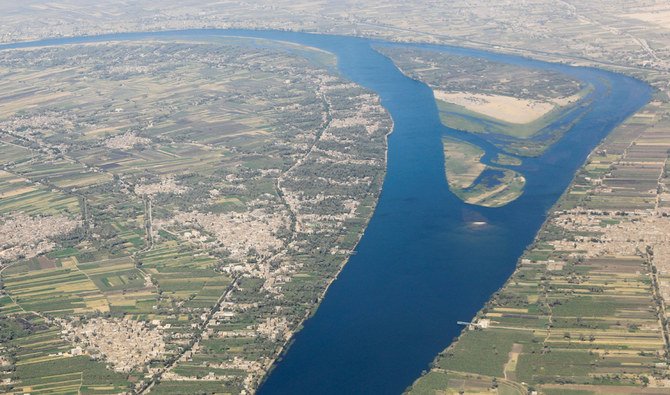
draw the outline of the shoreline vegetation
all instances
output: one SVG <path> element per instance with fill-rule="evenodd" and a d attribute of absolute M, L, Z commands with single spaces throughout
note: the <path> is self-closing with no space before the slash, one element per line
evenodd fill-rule
<path fill-rule="evenodd" d="M 182 37 L 48 46 L 0 51 L 4 96 L 0 97 L 0 233 L 15 235 L 1 242 L 0 336 L 4 339 L 0 357 L 3 391 L 36 392 L 42 388 L 101 393 L 254 392 L 304 321 L 313 312 L 359 242 L 376 206 L 386 172 L 387 140 L 394 123 L 376 95 L 334 73 L 335 55 L 301 45 L 262 39 L 199 37 L 192 39 Z"/>
<path fill-rule="evenodd" d="M 442 123 L 447 127 L 480 135 L 509 154 L 529 157 L 538 156 L 562 137 L 579 113 L 583 103 L 588 97 L 593 88 L 590 84 L 585 84 L 569 76 L 553 71 L 539 70 L 462 55 L 448 54 L 430 49 L 379 45 L 374 48 L 391 59 L 404 74 L 427 85 L 432 89 Z M 467 67 L 468 63 L 476 66 Z"/>
<path fill-rule="evenodd" d="M 481 162 L 484 152 L 477 146 L 454 138 L 444 137 L 442 140 L 445 159 L 445 173 L 450 190 L 457 196 L 466 203 L 488 207 L 501 207 L 517 199 L 523 192 L 525 181 L 524 177 L 519 173 L 509 169 L 486 165 Z M 512 162 L 510 158 L 506 160 Z"/>
<path fill-rule="evenodd" d="M 668 289 L 670 191 L 670 164 L 668 160 L 670 149 L 670 102 L 652 101 L 614 130 L 591 154 L 583 167 L 579 169 L 570 186 L 553 208 L 533 243 L 521 257 L 513 274 L 476 315 L 452 344 L 437 356 L 429 369 L 406 390 L 408 394 L 502 393 L 523 395 L 534 392 L 547 395 L 621 393 L 664 395 L 670 386 L 669 356 L 670 348 L 666 303 L 670 296 Z"/>
<path fill-rule="evenodd" d="M 504 166 L 519 166 L 522 164 L 522 160 L 519 158 L 509 155 L 501 153 L 498 153 L 495 158 L 492 159 L 492 163 Z"/>
<path fill-rule="evenodd" d="M 539 133 L 554 134 L 545 129 L 571 112 L 580 100 L 586 97 L 592 88 L 589 86 L 571 96 L 551 99 L 525 99 L 511 96 L 462 92 L 447 93 L 436 90 L 434 92 L 443 123 L 449 127 L 474 133 L 493 134 L 499 134 L 517 139 L 521 141 L 537 138 Z M 525 153 L 526 156 L 536 156 L 549 146 L 545 145 L 530 153 Z M 560 135 L 556 135 L 554 141 L 560 139 Z M 525 154 L 520 151 L 514 153 Z"/>
<path fill-rule="evenodd" d="M 290 7 L 273 7 L 269 13 L 250 20 L 236 9 L 223 12 L 189 13 L 190 17 L 176 17 L 178 10 L 146 17 L 142 8 L 127 9 L 127 5 L 109 12 L 82 11 L 95 17 L 82 26 L 62 7 L 39 7 L 40 17 L 22 18 L 20 13 L 9 17 L 11 22 L 4 25 L 2 35 L 4 42 L 24 41 L 59 36 L 147 30 L 159 30 L 206 26 L 303 30 L 307 29 L 381 37 L 399 41 L 422 41 L 454 43 L 498 52 L 519 54 L 537 59 L 600 67 L 644 79 L 657 88 L 655 104 L 642 109 L 635 118 L 634 128 L 619 128 L 608 137 L 607 153 L 601 148 L 594 149 L 592 157 L 597 157 L 581 169 L 567 193 L 587 206 L 596 205 L 610 213 L 642 207 L 654 200 L 660 208 L 667 207 L 667 188 L 654 196 L 649 190 L 668 185 L 662 170 L 657 182 L 647 176 L 648 166 L 661 166 L 667 175 L 667 135 L 640 137 L 641 132 L 669 127 L 659 120 L 668 115 L 667 23 L 658 23 L 669 14 L 662 4 L 631 6 L 627 1 L 593 3 L 588 8 L 566 4 L 537 4 L 529 14 L 525 4 L 520 6 L 515 2 L 504 2 L 490 9 L 492 3 L 465 5 L 473 12 L 468 19 L 460 15 L 461 5 L 449 3 L 447 9 L 436 12 L 434 3 L 430 3 L 430 10 L 405 8 L 397 16 L 380 14 L 372 6 L 364 11 L 356 7 L 352 12 L 359 20 L 346 21 L 344 29 L 331 26 L 337 18 L 320 26 L 317 17 L 297 18 Z M 529 388 L 510 379 L 476 373 L 431 374 L 441 372 L 435 368 L 419 382 L 429 384 L 422 393 L 455 393 L 467 391 L 525 394 Z M 569 374 L 557 378 L 562 382 L 533 387 L 543 394 L 586 394 L 607 391 L 620 383 L 621 364 L 609 368 L 604 364 L 598 368 L 610 371 L 602 386 L 569 383 Z M 660 358 L 660 363 L 652 359 L 623 372 L 627 378 L 638 377 L 634 391 L 638 393 L 663 393 L 663 379 L 643 377 L 646 372 L 664 373 L 668 358 Z M 621 272 L 639 271 L 650 276 L 655 287 L 668 284 L 667 266 L 647 254 L 642 266 L 627 267 L 625 263 L 601 267 L 598 273 L 617 278 Z M 560 262 L 529 266 L 533 274 L 555 271 L 557 275 L 539 278 L 542 290 L 550 289 L 581 273 L 579 269 L 563 273 Z M 512 337 L 502 376 L 516 371 L 527 336 L 516 332 Z M 631 163 L 645 175 L 642 183 L 653 188 L 643 191 L 637 183 L 633 188 L 635 196 L 625 196 L 632 188 L 612 184 L 625 182 L 626 167 Z M 552 367 L 562 364 L 588 371 L 596 361 L 579 362 L 583 356 L 560 352 Z M 487 358 L 506 353 L 484 338 L 477 344 L 467 344 L 469 354 L 480 352 Z M 603 228 L 617 223 L 625 230 L 636 229 L 624 214 L 616 218 L 602 218 Z M 525 293 L 529 302 L 544 295 L 536 288 Z M 662 293 L 645 307 L 664 303 L 669 295 Z M 634 282 L 641 285 L 639 295 L 649 291 L 649 279 Z M 569 342 L 575 338 L 571 332 L 569 337 L 558 327 L 558 335 Z M 642 357 L 658 354 L 657 348 L 639 352 Z M 635 351 L 624 350 L 608 352 L 635 357 Z M 590 328 L 591 323 L 581 318 L 579 328 Z M 508 283 L 519 280 L 525 273 L 518 271 Z M 53 20 L 54 24 L 39 26 L 34 21 Z M 125 17 L 124 23 L 109 19 L 108 15 Z M 550 250 L 533 246 L 542 257 Z M 18 148 L 11 158 L 19 158 L 25 153 Z M 634 334 L 638 327 L 623 328 L 625 333 Z M 561 199 L 568 206 L 578 205 L 572 199 Z M 624 157 L 621 151 L 632 147 L 630 156 Z M 374 22 L 377 15 L 383 15 L 384 23 Z M 71 201 L 60 200 L 61 205 L 77 205 Z M 25 329 L 15 325 L 11 329 L 20 333 Z M 510 343 L 504 332 L 501 337 L 504 344 Z M 658 229 L 659 224 L 648 224 L 649 229 Z M 593 188 L 604 179 L 605 186 Z M 478 28 L 490 22 L 490 29 Z M 658 318 L 665 325 L 666 314 Z M 460 10 L 457 16 L 448 10 Z M 514 318 L 514 310 L 505 313 Z M 639 21 L 654 22 L 643 26 Z M 359 22 L 361 29 L 352 30 Z M 81 362 L 82 356 L 70 363 Z M 545 355 L 543 348 L 538 354 Z"/>

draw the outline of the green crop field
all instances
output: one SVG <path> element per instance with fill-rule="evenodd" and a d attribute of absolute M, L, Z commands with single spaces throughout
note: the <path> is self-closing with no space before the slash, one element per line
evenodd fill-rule
<path fill-rule="evenodd" d="M 346 260 L 371 215 L 384 176 L 386 137 L 392 125 L 376 96 L 334 74 L 335 56 L 306 46 L 256 39 L 229 38 L 167 39 L 144 40 L 0 51 L 0 175 L 0 228 L 13 234 L 1 256 L 0 323 L 23 323 L 6 355 L 16 369 L 4 376 L 16 391 L 36 393 L 115 393 L 147 389 L 160 393 L 252 391 L 259 383 L 286 342 Z"/>

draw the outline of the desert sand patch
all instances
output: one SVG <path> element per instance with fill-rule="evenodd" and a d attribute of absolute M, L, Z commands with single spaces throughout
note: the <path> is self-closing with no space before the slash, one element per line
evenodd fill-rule
<path fill-rule="evenodd" d="M 447 92 L 434 90 L 434 97 L 438 100 L 464 107 L 468 110 L 509 123 L 522 124 L 530 123 L 540 118 L 548 113 L 556 107 L 557 104 L 528 99 L 522 99 L 509 96 L 480 94 L 464 92 Z"/>
<path fill-rule="evenodd" d="M 626 14 L 621 15 L 625 17 L 638 20 L 644 22 L 655 24 L 663 27 L 670 26 L 670 8 L 664 7 L 658 7 L 658 9 L 651 8 L 648 12 L 641 12 Z"/>

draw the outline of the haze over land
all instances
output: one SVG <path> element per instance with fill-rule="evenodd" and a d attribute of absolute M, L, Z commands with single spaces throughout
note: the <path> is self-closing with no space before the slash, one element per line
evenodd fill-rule
<path fill-rule="evenodd" d="M 30 0 L 19 4 L 6 3 L 2 5 L 3 24 L 0 30 L 2 41 L 9 41 L 61 36 L 114 32 L 211 27 L 222 28 L 236 27 L 310 31 L 381 37 L 393 40 L 431 42 L 457 41 L 462 45 L 499 45 L 501 50 L 532 51 L 583 60 L 637 67 L 668 70 L 670 47 L 665 35 L 669 27 L 670 6 L 662 0 L 650 0 L 637 2 L 596 0 L 587 2 L 534 0 L 520 2 L 508 0 L 496 1 L 461 0 L 446 2 L 419 0 L 410 2 L 400 1 L 328 1 L 308 2 L 279 0 L 275 1 L 167 1 L 159 3 L 148 1 L 121 1 L 96 3 L 80 0 L 53 2 Z"/>
<path fill-rule="evenodd" d="M 144 392 L 183 393 L 194 388 L 207 392 L 253 393 L 351 254 L 375 207 L 385 171 L 386 137 L 393 123 L 376 94 L 350 82 L 335 70 L 335 55 L 311 47 L 253 39 L 192 39 L 175 38 L 0 50 L 0 366 L 3 391 L 19 393 L 71 392 L 92 393 Z M 0 43 L 111 33 L 206 28 L 278 29 L 381 38 L 389 41 L 449 44 L 613 70 L 644 80 L 655 89 L 650 103 L 615 130 L 589 157 L 506 283 L 408 391 L 419 394 L 471 392 L 524 394 L 663 393 L 670 391 L 670 330 L 666 305 L 670 298 L 670 5 L 665 1 L 446 1 L 129 1 L 31 1 L 0 3 Z M 431 87 L 444 125 L 479 136 L 501 150 L 488 164 L 480 147 L 460 139 L 444 138 L 445 176 L 452 191 L 466 203 L 494 208 L 513 202 L 524 192 L 523 161 L 546 151 L 569 129 L 551 125 L 585 105 L 591 88 L 564 75 L 413 48 L 379 47 L 405 74 Z"/>

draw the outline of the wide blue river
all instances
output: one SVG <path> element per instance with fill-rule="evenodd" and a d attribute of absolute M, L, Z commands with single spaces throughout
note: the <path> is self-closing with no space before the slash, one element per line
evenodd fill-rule
<path fill-rule="evenodd" d="M 315 315 L 307 321 L 282 359 L 259 390 L 260 394 L 400 394 L 460 332 L 457 320 L 469 320 L 512 273 L 518 259 L 540 228 L 550 207 L 555 203 L 591 150 L 618 124 L 650 100 L 651 88 L 638 80 L 592 68 L 579 68 L 474 50 L 443 46 L 423 46 L 429 49 L 479 57 L 528 67 L 560 71 L 595 86 L 583 115 L 561 140 L 539 157 L 525 160 L 519 169 L 527 179 L 525 192 L 518 200 L 501 208 L 484 208 L 465 204 L 449 191 L 444 174 L 441 137 L 445 135 L 459 136 L 483 147 L 489 157 L 497 152 L 496 148 L 476 137 L 444 127 L 440 122 L 431 90 L 423 84 L 404 76 L 391 61 L 372 49 L 373 41 L 358 38 L 283 32 L 226 30 L 191 30 L 174 32 L 117 34 L 93 37 L 60 39 L 0 46 L 6 48 L 111 40 L 125 40 L 151 37 L 233 35 L 275 39 L 309 45 L 335 53 L 343 76 L 377 93 L 393 118 L 396 127 L 389 137 L 387 174 L 377 208 L 356 251 L 337 280 L 332 285 Z M 486 221 L 486 226 L 472 226 L 475 221 Z"/>

